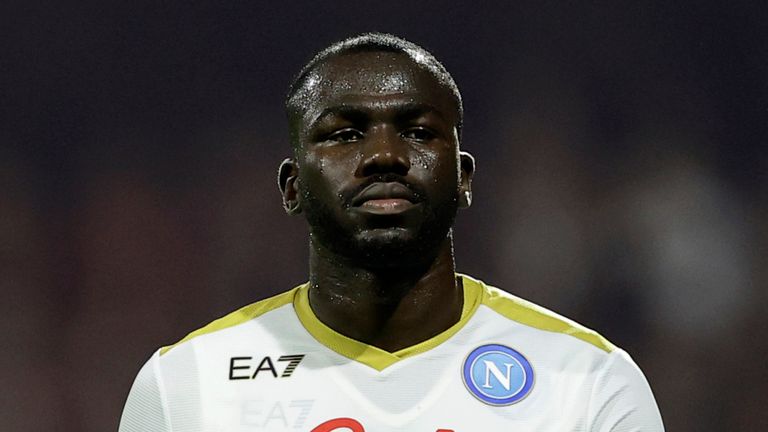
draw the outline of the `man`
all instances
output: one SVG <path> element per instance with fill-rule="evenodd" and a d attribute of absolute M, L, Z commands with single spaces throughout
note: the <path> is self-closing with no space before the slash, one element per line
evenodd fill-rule
<path fill-rule="evenodd" d="M 141 370 L 130 392 L 119 431 L 408 431 L 422 432 L 533 431 L 663 431 L 662 423 L 648 384 L 628 355 L 591 330 L 472 278 L 455 273 L 451 229 L 458 208 L 470 206 L 474 159 L 459 149 L 462 118 L 461 96 L 451 76 L 431 54 L 411 43 L 389 35 L 366 34 L 334 44 L 310 61 L 292 84 L 286 104 L 295 158 L 282 162 L 277 178 L 287 213 L 304 215 L 310 227 L 309 282 L 282 294 L 247 306 L 194 332 L 175 345 L 158 350 Z"/>

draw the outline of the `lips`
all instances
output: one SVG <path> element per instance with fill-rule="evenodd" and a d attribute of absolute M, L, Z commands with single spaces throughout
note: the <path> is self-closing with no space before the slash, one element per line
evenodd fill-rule
<path fill-rule="evenodd" d="M 357 195 L 352 201 L 352 206 L 364 211 L 381 214 L 386 214 L 399 213 L 413 207 L 418 201 L 417 195 L 402 183 L 394 182 L 386 183 L 373 183 Z"/>

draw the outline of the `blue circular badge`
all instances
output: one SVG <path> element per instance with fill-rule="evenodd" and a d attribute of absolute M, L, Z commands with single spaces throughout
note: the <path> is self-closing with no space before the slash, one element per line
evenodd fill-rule
<path fill-rule="evenodd" d="M 532 388 L 534 381 L 534 375 L 532 366 L 524 356 L 517 351 L 507 346 L 496 344 L 488 344 L 477 348 L 470 353 L 463 365 L 463 380 L 468 390 L 477 398 L 485 403 L 496 406 L 510 405 L 519 401 L 526 397 Z"/>

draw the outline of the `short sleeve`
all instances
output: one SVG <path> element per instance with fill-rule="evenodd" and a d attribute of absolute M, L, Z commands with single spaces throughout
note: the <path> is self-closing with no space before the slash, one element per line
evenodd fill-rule
<path fill-rule="evenodd" d="M 156 352 L 141 369 L 136 378 L 131 389 L 120 420 L 119 432 L 171 432 L 163 397 L 158 362 L 159 353 Z"/>
<path fill-rule="evenodd" d="M 590 432 L 663 432 L 664 428 L 659 410 L 649 385 L 642 372 L 627 353 L 619 348 L 610 353 L 597 377 L 593 387 L 589 407 Z"/>

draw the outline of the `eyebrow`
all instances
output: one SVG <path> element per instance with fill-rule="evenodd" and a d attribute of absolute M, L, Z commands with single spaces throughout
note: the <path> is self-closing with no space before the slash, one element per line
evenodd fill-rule
<path fill-rule="evenodd" d="M 309 125 L 309 129 L 313 128 L 324 119 L 331 116 L 335 116 L 354 121 L 366 120 L 370 118 L 371 109 L 363 105 L 338 105 L 324 108 Z M 393 103 L 390 108 L 394 110 L 396 120 L 403 120 L 415 118 L 428 113 L 433 113 L 445 121 L 445 117 L 435 106 L 425 103 L 410 103 Z"/>

